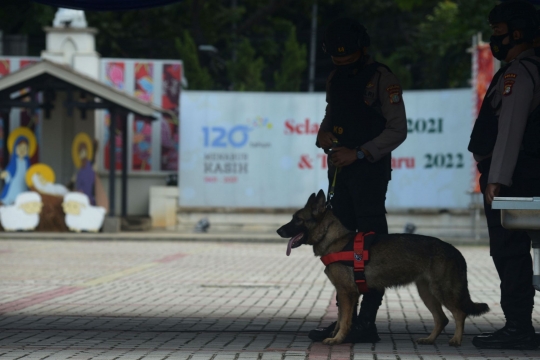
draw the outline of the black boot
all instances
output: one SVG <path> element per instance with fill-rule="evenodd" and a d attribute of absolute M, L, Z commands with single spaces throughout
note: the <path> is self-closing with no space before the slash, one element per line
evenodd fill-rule
<path fill-rule="evenodd" d="M 380 341 L 375 323 L 367 319 L 358 319 L 353 320 L 350 332 L 343 341 L 345 343 L 372 343 Z M 324 327 L 311 330 L 308 334 L 308 337 L 315 342 L 321 342 L 325 339 L 331 337 L 337 323 L 338 322 L 333 322 L 328 327 Z"/>
<path fill-rule="evenodd" d="M 308 337 L 315 342 L 321 342 L 327 338 L 332 337 L 332 334 L 338 322 L 334 322 L 329 325 L 330 326 L 318 328 L 312 330 L 308 333 Z M 356 304 L 353 310 L 352 327 L 354 328 L 355 324 L 357 321 L 357 314 L 358 304 Z M 354 331 L 352 328 L 350 332 Z M 336 301 L 336 307 L 338 304 Z"/>
<path fill-rule="evenodd" d="M 492 333 L 486 333 L 474 337 L 472 342 L 474 346 L 484 349 L 514 349 L 533 350 L 538 348 L 539 344 L 537 336 L 531 324 L 523 325 L 516 321 L 507 321 L 506 325 L 503 328 Z"/>
<path fill-rule="evenodd" d="M 359 317 L 357 321 L 353 325 L 350 332 L 345 339 L 343 343 L 374 343 L 380 341 L 380 337 L 378 335 L 377 328 L 374 322 L 368 319 Z"/>
<path fill-rule="evenodd" d="M 359 314 L 357 319 L 347 339 L 347 341 L 350 337 L 350 342 L 357 343 L 372 343 L 380 341 L 380 339 L 375 322 L 378 310 L 382 302 L 382 299 L 384 295 L 384 291 L 378 291 L 374 289 L 370 289 L 369 292 L 363 295 Z"/>
<path fill-rule="evenodd" d="M 330 326 L 318 328 L 312 330 L 308 333 L 308 337 L 313 341 L 316 342 L 321 342 L 327 338 L 330 338 L 336 326 L 337 322 L 334 322 L 329 325 Z"/>

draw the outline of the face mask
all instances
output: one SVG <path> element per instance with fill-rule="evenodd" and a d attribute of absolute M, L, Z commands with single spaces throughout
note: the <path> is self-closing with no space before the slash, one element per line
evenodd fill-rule
<path fill-rule="evenodd" d="M 509 33 L 507 33 L 502 35 L 496 35 L 498 36 L 492 35 L 490 38 L 490 47 L 493 55 L 496 59 L 500 60 L 504 60 L 507 56 L 508 52 L 513 46 L 510 41 L 507 45 L 502 43 L 505 38 L 509 36 Z"/>
<path fill-rule="evenodd" d="M 335 65 L 340 66 L 344 66 L 356 64 L 359 60 L 363 59 L 364 55 L 362 50 L 359 55 L 356 55 L 356 53 L 350 55 L 345 57 L 332 57 L 332 61 Z"/>

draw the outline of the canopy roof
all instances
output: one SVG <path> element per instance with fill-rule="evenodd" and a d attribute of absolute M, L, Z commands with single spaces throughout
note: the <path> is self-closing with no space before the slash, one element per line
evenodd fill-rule
<path fill-rule="evenodd" d="M 77 71 L 70 67 L 47 60 L 43 60 L 23 68 L 4 77 L 0 78 L 0 108 L 4 109 L 14 107 L 44 108 L 48 110 L 51 106 L 47 92 L 59 90 L 71 93 L 75 90 L 92 96 L 84 97 L 84 101 L 72 99 L 65 105 L 72 108 L 88 109 L 107 108 L 119 108 L 125 111 L 134 113 L 143 117 L 155 119 L 158 113 L 163 113 L 175 118 L 175 116 L 171 111 L 163 109 L 150 103 L 144 102 L 136 98 Z M 45 92 L 44 103 L 25 103 L 18 100 L 16 95 L 18 91 L 21 95 L 28 96 L 27 88 L 34 93 L 41 91 Z M 95 97 L 100 98 L 100 102 L 92 101 Z"/>

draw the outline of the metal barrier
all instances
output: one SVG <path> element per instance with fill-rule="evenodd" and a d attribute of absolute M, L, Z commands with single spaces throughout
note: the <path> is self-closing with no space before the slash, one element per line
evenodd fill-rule
<path fill-rule="evenodd" d="M 526 230 L 532 240 L 533 256 L 533 285 L 537 291 L 540 291 L 540 197 L 517 198 L 515 197 L 495 197 L 491 208 L 501 210 L 501 223 L 504 228 L 518 230 Z"/>

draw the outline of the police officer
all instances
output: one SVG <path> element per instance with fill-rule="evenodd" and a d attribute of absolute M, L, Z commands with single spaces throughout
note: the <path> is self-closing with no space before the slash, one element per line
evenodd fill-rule
<path fill-rule="evenodd" d="M 537 30 L 536 35 L 533 41 L 533 45 L 535 52 L 536 56 L 540 56 L 540 25 L 539 28 Z M 537 16 L 540 20 L 540 10 L 537 10 Z"/>
<path fill-rule="evenodd" d="M 506 319 L 506 325 L 493 333 L 487 333 L 474 337 L 473 344 L 480 348 L 510 349 L 514 348 L 533 349 L 538 347 L 532 322 L 532 314 L 535 291 L 532 285 L 532 261 L 530 253 L 531 241 L 526 232 L 507 230 L 501 226 L 500 211 L 490 208 L 495 196 L 523 197 L 540 196 L 540 153 L 538 147 L 540 135 L 530 127 L 536 115 L 534 111 L 540 104 L 540 58 L 536 56 L 532 45 L 539 23 L 535 8 L 527 2 L 517 0 L 503 3 L 494 7 L 488 16 L 493 32 L 490 41 L 491 49 L 494 57 L 506 63 L 495 75 L 485 97 L 480 113 L 472 132 L 469 148 L 478 162 L 478 168 L 481 174 L 479 182 L 484 198 L 484 206 L 490 238 L 490 252 L 501 282 L 501 306 Z"/>
<path fill-rule="evenodd" d="M 323 48 L 332 58 L 335 68 L 330 74 L 327 81 L 326 98 L 327 104 L 325 117 L 321 123 L 316 145 L 331 153 L 329 157 L 329 181 L 332 185 L 335 179 L 334 195 L 330 203 L 334 213 L 346 227 L 353 231 L 365 232 L 372 231 L 381 234 L 388 234 L 385 205 L 386 192 L 391 170 L 391 152 L 404 141 L 407 135 L 407 122 L 400 83 L 388 67 L 374 61 L 367 51 L 370 39 L 365 28 L 354 19 L 344 18 L 335 21 L 327 28 Z M 375 324 L 376 315 L 385 293 L 371 290 L 363 296 L 359 315 L 354 310 L 353 327 L 345 342 L 375 342 L 380 340 Z M 327 327 L 313 330 L 308 334 L 313 341 L 321 341 L 329 336 L 335 327 L 334 323 Z"/>

